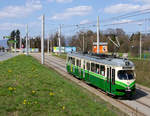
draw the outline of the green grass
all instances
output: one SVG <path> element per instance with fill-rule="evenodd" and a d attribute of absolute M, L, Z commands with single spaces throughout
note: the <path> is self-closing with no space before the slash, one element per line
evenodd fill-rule
<path fill-rule="evenodd" d="M 141 55 L 142 60 L 150 60 L 150 53 L 148 52 L 144 53 L 142 53 L 142 57 Z M 138 56 L 132 56 L 130 52 L 128 54 L 128 58 L 131 59 L 140 59 L 140 58 L 139 54 Z M 119 56 L 122 57 L 123 55 L 123 53 L 119 53 Z"/>
<path fill-rule="evenodd" d="M 136 67 L 135 68 L 136 78 L 136 82 L 142 85 L 146 86 L 150 88 L 150 61 L 146 60 L 142 60 L 132 59 L 132 60 L 134 63 Z"/>
<path fill-rule="evenodd" d="M 66 53 L 62 53 L 59 55 L 58 55 L 54 53 L 52 53 L 52 55 L 66 60 L 67 56 L 67 54 Z"/>
<path fill-rule="evenodd" d="M 55 71 L 42 65 L 36 60 L 30 56 L 21 55 L 16 57 L 0 63 L 0 116 L 115 116 L 120 114 L 124 116 L 120 111 L 108 103 L 102 100 L 96 96 L 90 93 L 86 90 L 80 87 L 74 83 L 66 79 L 60 75 Z"/>

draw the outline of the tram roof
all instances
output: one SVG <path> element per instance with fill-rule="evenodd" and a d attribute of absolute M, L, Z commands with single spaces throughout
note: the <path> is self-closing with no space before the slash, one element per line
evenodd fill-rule
<path fill-rule="evenodd" d="M 120 58 L 106 57 L 102 57 L 94 56 L 90 54 L 86 54 L 76 53 L 68 53 L 69 56 L 72 56 L 85 59 L 91 61 L 97 62 L 103 64 L 115 66 L 124 67 L 134 67 L 134 63 L 131 61 L 126 59 Z"/>

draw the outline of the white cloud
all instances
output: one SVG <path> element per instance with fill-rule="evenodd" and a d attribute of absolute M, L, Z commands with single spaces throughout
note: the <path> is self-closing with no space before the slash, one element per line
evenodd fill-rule
<path fill-rule="evenodd" d="M 28 16 L 28 15 L 37 10 L 41 10 L 42 8 L 42 6 L 39 0 L 34 0 L 27 2 L 25 5 L 21 6 L 10 6 L 6 7 L 0 11 L 0 16 L 1 20 L 3 18 L 15 18 Z"/>
<path fill-rule="evenodd" d="M 56 20 L 54 19 L 58 20 L 67 19 L 73 16 L 83 16 L 87 15 L 92 11 L 92 7 L 90 6 L 78 6 L 71 8 L 67 8 L 63 13 L 59 13 L 53 16 L 51 19 L 53 19 Z"/>
<path fill-rule="evenodd" d="M 72 0 L 48 0 L 48 2 L 54 2 L 54 1 L 58 3 L 66 3 L 74 1 Z"/>
<path fill-rule="evenodd" d="M 79 23 L 81 24 L 85 24 L 90 23 L 90 21 L 86 19 L 87 20 L 83 20 Z"/>
<path fill-rule="evenodd" d="M 147 9 L 150 9 L 150 4 L 146 4 L 140 5 L 136 4 L 138 5 L 128 4 L 117 4 L 115 5 L 114 5 L 104 8 L 104 12 L 107 13 L 113 14 L 122 13 L 132 12 L 135 11 Z M 145 12 L 147 11 L 142 11 Z"/>
<path fill-rule="evenodd" d="M 25 25 L 24 24 L 10 23 L 4 23 L 0 24 L 0 30 L 3 31 L 12 30 L 16 29 L 25 28 Z"/>
<path fill-rule="evenodd" d="M 104 12 L 113 14 L 117 13 L 126 12 L 134 11 L 140 8 L 140 5 L 124 4 L 117 4 L 115 5 L 114 5 L 104 8 Z"/>
<path fill-rule="evenodd" d="M 6 23 L 1 23 L 0 26 L 0 30 L 3 31 L 8 31 L 18 29 L 24 29 L 25 31 L 26 27 L 26 24 L 21 23 L 17 23 L 5 22 Z M 33 28 L 41 26 L 41 22 L 37 21 L 32 22 L 28 23 L 29 28 L 35 27 Z"/>
<path fill-rule="evenodd" d="M 124 23 L 129 23 L 133 21 L 128 19 L 123 19 L 121 20 L 115 21 L 111 24 L 115 24 Z"/>
<path fill-rule="evenodd" d="M 136 2 L 149 3 L 150 3 L 150 0 L 133 0 Z"/>

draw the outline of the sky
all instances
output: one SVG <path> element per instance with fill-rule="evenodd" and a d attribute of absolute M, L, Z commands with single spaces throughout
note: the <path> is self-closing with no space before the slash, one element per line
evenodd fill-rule
<path fill-rule="evenodd" d="M 108 28 L 123 28 L 125 31 L 130 32 L 135 32 L 139 30 L 149 30 L 148 25 L 149 27 L 149 21 L 145 22 L 147 23 L 141 22 L 137 22 L 133 24 L 117 25 L 104 25 L 107 24 L 127 22 L 128 22 L 145 18 L 149 18 L 149 14 L 147 14 L 143 16 L 139 16 L 131 18 L 126 18 L 114 20 L 109 20 L 107 23 L 102 21 L 104 21 L 112 17 L 116 17 L 120 15 L 136 11 L 150 8 L 150 0 L 0 0 L 0 39 L 2 39 L 4 35 L 5 36 L 9 36 L 11 31 L 14 30 L 19 29 L 21 32 L 21 36 L 24 37 L 26 32 L 26 26 L 28 23 L 29 29 L 29 36 L 32 36 L 30 37 L 41 35 L 41 15 L 44 14 L 45 16 L 45 34 L 47 38 L 49 34 L 51 34 L 55 33 L 58 29 L 59 25 L 62 25 L 62 34 L 66 35 L 70 35 L 75 32 L 79 31 L 79 27 L 72 26 L 72 27 L 69 25 L 85 24 L 84 27 L 87 23 L 87 28 L 86 26 L 85 30 L 90 29 L 96 31 L 96 27 L 88 26 L 88 24 L 96 25 L 97 16 L 99 16 L 100 22 L 100 30 L 104 30 Z M 140 28 L 139 23 L 143 24 Z"/>

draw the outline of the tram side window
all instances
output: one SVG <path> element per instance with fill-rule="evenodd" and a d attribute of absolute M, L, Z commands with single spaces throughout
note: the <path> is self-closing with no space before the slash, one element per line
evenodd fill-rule
<path fill-rule="evenodd" d="M 72 58 L 72 64 L 75 65 L 75 58 Z"/>
<path fill-rule="evenodd" d="M 81 60 L 78 60 L 77 58 L 77 66 L 81 67 Z"/>
<path fill-rule="evenodd" d="M 96 64 L 96 73 L 99 74 L 100 74 L 100 68 L 99 64 Z"/>
<path fill-rule="evenodd" d="M 83 62 L 83 69 L 85 69 L 85 59 Z"/>
<path fill-rule="evenodd" d="M 115 69 L 112 69 L 112 84 L 115 84 Z"/>
<path fill-rule="evenodd" d="M 100 74 L 104 76 L 105 76 L 105 66 L 104 65 L 100 65 Z"/>
<path fill-rule="evenodd" d="M 97 73 L 96 64 L 95 63 L 91 63 L 91 71 Z"/>
<path fill-rule="evenodd" d="M 107 82 L 109 82 L 109 68 L 107 68 Z"/>
<path fill-rule="evenodd" d="M 90 64 L 91 63 L 87 62 L 87 70 L 91 71 L 90 70 Z"/>
<path fill-rule="evenodd" d="M 96 64 L 92 63 L 91 64 L 91 70 L 92 72 L 96 72 Z"/>

